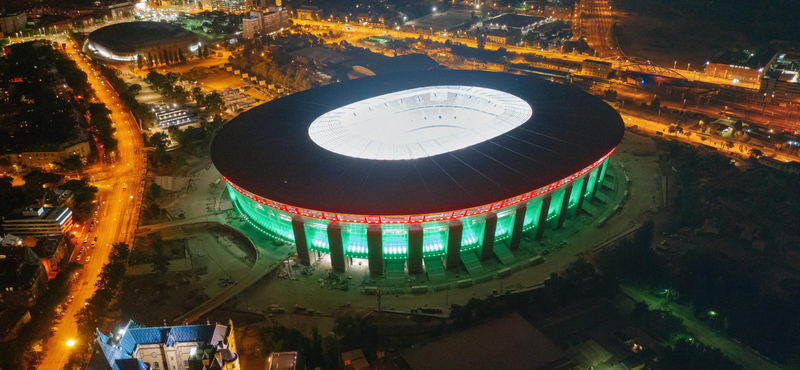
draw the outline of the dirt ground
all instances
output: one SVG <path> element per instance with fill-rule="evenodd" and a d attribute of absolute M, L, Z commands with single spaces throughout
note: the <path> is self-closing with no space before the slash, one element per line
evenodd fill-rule
<path fill-rule="evenodd" d="M 252 269 L 255 252 L 226 235 L 207 228 L 185 228 L 168 230 L 162 233 L 166 246 L 186 245 L 190 258 L 173 259 L 169 271 L 162 276 L 153 273 L 150 264 L 132 265 L 123 285 L 123 292 L 120 300 L 121 306 L 127 311 L 125 317 L 130 317 L 140 323 L 153 325 L 162 324 L 164 319 L 169 321 L 202 302 L 221 293 L 227 286 L 243 278 Z"/>
<path fill-rule="evenodd" d="M 677 63 L 678 69 L 687 69 L 687 63 L 691 63 L 693 69 L 701 67 L 718 53 L 734 46 L 746 46 L 746 41 L 742 34 L 724 32 L 714 27 L 701 19 L 685 18 L 677 17 L 673 19 L 667 17 L 659 18 L 651 15 L 628 13 L 615 19 L 618 23 L 619 30 L 618 35 L 620 47 L 627 55 L 646 58 L 663 66 L 671 68 Z"/>

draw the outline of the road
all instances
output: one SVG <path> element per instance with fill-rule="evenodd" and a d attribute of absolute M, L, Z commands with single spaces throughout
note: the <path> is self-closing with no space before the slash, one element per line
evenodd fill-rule
<path fill-rule="evenodd" d="M 729 140 L 715 136 L 699 135 L 693 131 L 684 130 L 691 133 L 690 137 L 684 134 L 676 133 L 672 134 L 668 133 L 669 125 L 647 119 L 643 117 L 638 117 L 622 111 L 619 111 L 625 123 L 626 127 L 634 127 L 638 130 L 652 136 L 660 136 L 671 139 L 698 146 L 706 146 L 714 149 L 723 154 L 730 156 L 734 155 L 738 156 L 749 157 L 750 150 L 757 149 L 761 151 L 764 155 L 784 162 L 795 161 L 800 162 L 800 156 L 778 151 L 771 148 L 756 146 L 731 140 L 734 144 L 733 148 L 728 148 L 726 144 Z"/>
<path fill-rule="evenodd" d="M 597 51 L 597 55 L 601 57 L 612 57 L 624 55 L 617 44 L 616 39 L 612 38 L 612 27 L 614 23 L 612 15 L 612 10 L 608 0 L 586 0 L 581 2 L 581 16 L 585 15 L 585 18 L 581 18 L 582 25 L 582 29 L 587 39 L 588 46 Z"/>
<path fill-rule="evenodd" d="M 681 319 L 689 332 L 706 345 L 717 348 L 734 361 L 747 369 L 774 370 L 782 370 L 782 367 L 761 356 L 752 349 L 716 332 L 705 323 L 697 319 L 690 308 L 673 302 L 666 302 L 666 298 L 655 298 L 640 289 L 629 286 L 621 286 L 622 292 L 635 302 L 643 301 L 652 309 L 667 309 L 674 315 Z"/>
<path fill-rule="evenodd" d="M 61 38 L 59 42 L 67 42 L 71 57 L 87 75 L 99 101 L 105 104 L 112 112 L 111 117 L 117 128 L 116 137 L 118 139 L 117 160 L 112 166 L 106 203 L 99 209 L 94 234 L 98 239 L 90 261 L 85 263 L 78 279 L 73 288 L 74 301 L 67 306 L 66 314 L 59 325 L 57 331 L 48 342 L 48 350 L 39 369 L 50 370 L 62 370 L 73 348 L 82 348 L 81 344 L 89 341 L 94 338 L 78 338 L 75 316 L 95 291 L 95 283 L 102 267 L 107 261 L 113 244 L 119 242 L 132 243 L 140 206 L 142 190 L 141 185 L 146 167 L 142 139 L 133 117 L 122 105 L 118 96 L 101 77 L 97 77 L 91 66 L 71 41 Z M 74 347 L 69 347 L 65 344 L 71 339 L 77 340 L 78 344 Z"/>
<path fill-rule="evenodd" d="M 382 29 L 352 24 L 348 26 L 336 22 L 293 19 L 294 24 L 302 26 L 316 26 L 335 31 L 344 33 L 343 37 L 331 40 L 335 41 L 343 39 L 355 44 L 355 40 L 370 36 L 379 36 L 386 35 L 391 36 L 397 39 L 414 38 L 420 37 L 421 33 L 417 32 L 406 32 L 391 28 Z M 485 46 L 486 50 L 496 50 L 502 47 L 509 51 L 522 54 L 533 54 L 549 58 L 556 59 L 569 60 L 575 62 L 580 62 L 591 57 L 585 55 L 566 53 L 562 53 L 555 51 L 508 45 L 504 45 L 487 42 Z M 432 35 L 426 32 L 422 37 L 443 43 L 448 40 L 454 43 L 460 43 L 470 47 L 477 47 L 477 41 L 473 39 L 469 39 L 452 36 L 443 36 L 439 34 Z"/>

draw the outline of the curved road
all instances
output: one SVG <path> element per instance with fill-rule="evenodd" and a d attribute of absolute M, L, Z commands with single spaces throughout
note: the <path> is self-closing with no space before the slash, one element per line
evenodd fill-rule
<path fill-rule="evenodd" d="M 87 75 L 90 84 L 94 90 L 98 100 L 111 110 L 111 119 L 116 125 L 116 138 L 118 139 L 117 160 L 113 167 L 109 182 L 109 191 L 106 203 L 99 211 L 98 222 L 96 228 L 97 246 L 92 254 L 92 260 L 83 266 L 80 277 L 73 287 L 74 301 L 67 306 L 66 314 L 56 332 L 48 342 L 48 350 L 39 369 L 52 370 L 60 370 L 64 367 L 73 348 L 82 348 L 79 343 L 89 341 L 93 338 L 78 338 L 75 315 L 95 291 L 95 284 L 102 266 L 106 263 L 113 243 L 124 242 L 131 245 L 141 203 L 141 182 L 145 173 L 145 159 L 142 139 L 134 119 L 130 112 L 125 109 L 116 93 L 101 76 L 96 76 L 92 67 L 71 40 L 66 40 L 63 36 L 55 40 L 67 43 L 70 56 Z M 71 339 L 78 341 L 78 345 L 74 347 L 67 347 L 66 342 Z"/>

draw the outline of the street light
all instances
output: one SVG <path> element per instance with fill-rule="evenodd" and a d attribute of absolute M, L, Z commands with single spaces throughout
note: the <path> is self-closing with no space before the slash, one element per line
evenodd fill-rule
<path fill-rule="evenodd" d="M 75 347 L 73 346 L 77 343 L 76 342 L 74 339 L 71 339 L 67 340 L 66 343 L 65 343 L 67 347 Z"/>

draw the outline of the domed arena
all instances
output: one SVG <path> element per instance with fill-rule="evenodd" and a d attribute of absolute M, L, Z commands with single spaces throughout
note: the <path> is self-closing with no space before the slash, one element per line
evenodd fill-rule
<path fill-rule="evenodd" d="M 606 103 L 573 87 L 524 76 L 480 71 L 429 70 L 376 76 L 324 86 L 265 103 L 238 116 L 221 129 L 211 147 L 212 160 L 228 184 L 229 195 L 236 209 L 254 226 L 273 237 L 296 245 L 299 260 L 308 265 L 314 255 L 329 255 L 334 271 L 343 271 L 355 261 L 367 264 L 373 277 L 395 267 L 412 274 L 443 269 L 457 269 L 459 265 L 503 256 L 518 249 L 522 239 L 534 240 L 580 214 L 605 178 L 608 160 L 623 137 L 624 126 L 620 115 Z"/>
<path fill-rule="evenodd" d="M 162 58 L 165 52 L 173 54 L 176 59 L 179 53 L 187 57 L 195 53 L 201 45 L 197 35 L 180 27 L 164 22 L 157 22 L 143 21 L 139 22 L 120 23 L 107 26 L 96 30 L 89 34 L 84 50 L 94 58 L 110 63 L 131 63 L 136 62 L 138 58 Z"/>

